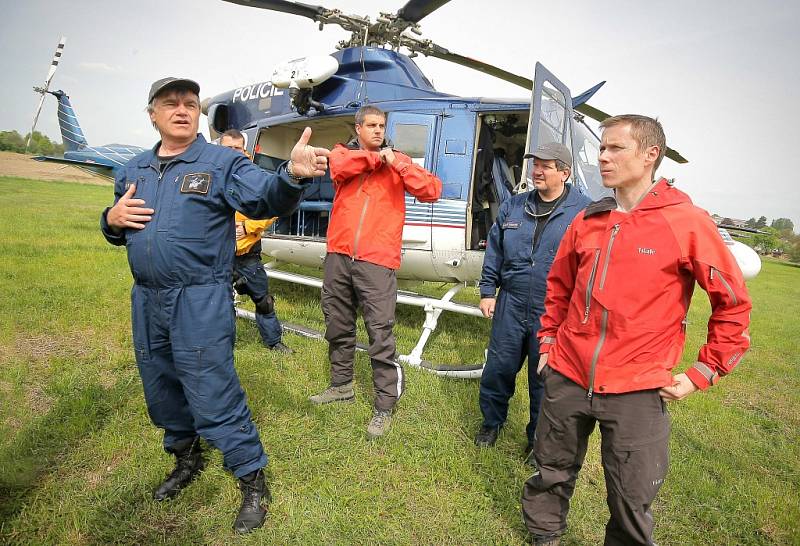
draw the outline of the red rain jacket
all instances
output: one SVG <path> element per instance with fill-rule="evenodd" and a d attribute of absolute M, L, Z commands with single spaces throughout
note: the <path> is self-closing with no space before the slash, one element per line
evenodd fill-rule
<path fill-rule="evenodd" d="M 671 384 L 671 370 L 680 360 L 684 345 L 686 317 L 696 281 L 708 294 L 712 309 L 706 344 L 700 349 L 697 361 L 686 373 L 692 382 L 701 389 L 706 389 L 738 364 L 750 344 L 748 329 L 751 304 L 740 269 L 707 213 L 693 205 L 689 197 L 662 178 L 630 213 L 617 212 L 614 198 L 606 198 L 590 205 L 584 212 L 578 214 L 563 238 L 548 278 L 545 311 L 538 334 L 541 353 L 549 353 L 547 365 L 593 393 L 610 394 L 665 387 Z"/>
<path fill-rule="evenodd" d="M 327 252 L 347 255 L 354 259 L 368 262 L 396 270 L 400 267 L 401 257 L 402 234 L 405 217 L 405 195 L 406 191 L 422 202 L 434 202 L 441 196 L 442 181 L 419 165 L 414 164 L 408 156 L 395 151 L 396 160 L 391 166 L 382 162 L 378 153 L 356 148 L 357 144 L 346 145 L 338 144 L 333 149 L 329 158 L 330 173 L 335 189 L 335 195 L 327 232 Z"/>

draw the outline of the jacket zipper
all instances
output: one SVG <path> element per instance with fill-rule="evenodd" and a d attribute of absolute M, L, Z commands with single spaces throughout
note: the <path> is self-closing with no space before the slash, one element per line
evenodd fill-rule
<path fill-rule="evenodd" d="M 720 271 L 713 267 L 711 267 L 710 271 L 709 280 L 713 280 L 715 271 L 721 281 L 723 285 L 726 289 L 734 304 L 735 305 L 739 303 L 730 285 L 724 277 Z"/>
<path fill-rule="evenodd" d="M 582 324 L 586 324 L 589 318 L 591 303 L 591 297 L 600 254 L 600 249 L 596 249 L 592 268 L 586 290 L 585 305 L 584 316 Z"/>
<path fill-rule="evenodd" d="M 590 370 L 589 385 L 586 398 L 591 399 L 593 395 L 597 361 L 598 361 L 600 352 L 606 338 L 608 319 L 608 311 L 603 309 L 601 317 L 601 325 L 600 336 L 594 352 L 590 366 Z M 601 277 L 599 288 L 601 290 L 603 289 L 610 260 L 610 255 L 616 236 L 619 231 L 620 225 L 616 223 L 613 227 L 607 250 L 603 271 Z"/>
<path fill-rule="evenodd" d="M 363 224 L 366 213 L 368 207 L 370 196 L 366 194 L 366 196 L 359 220 L 356 232 L 354 238 L 353 250 L 353 254 L 350 260 L 355 261 L 357 257 L 357 251 L 358 245 L 360 238 L 360 234 Z M 364 174 L 361 178 L 359 184 L 359 191 L 363 191 L 363 185 L 368 175 Z"/>

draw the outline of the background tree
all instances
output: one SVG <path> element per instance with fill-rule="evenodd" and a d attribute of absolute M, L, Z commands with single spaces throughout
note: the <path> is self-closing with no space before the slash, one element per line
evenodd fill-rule
<path fill-rule="evenodd" d="M 763 228 L 767 226 L 767 219 L 766 217 L 762 215 L 757 221 L 755 227 L 761 229 L 759 228 Z"/>
<path fill-rule="evenodd" d="M 24 152 L 25 140 L 16 130 L 12 131 L 4 131 L 0 132 L 0 151 L 8 151 L 20 153 Z"/>
<path fill-rule="evenodd" d="M 756 228 L 756 224 L 757 222 L 755 218 L 749 218 L 745 223 L 745 227 L 752 228 Z"/>
<path fill-rule="evenodd" d="M 777 218 L 771 223 L 771 227 L 782 233 L 784 232 L 793 233 L 794 229 L 793 223 L 790 219 L 786 218 Z"/>
<path fill-rule="evenodd" d="M 37 131 L 34 131 L 27 152 L 36 155 L 52 155 L 59 156 L 63 155 L 64 149 L 63 144 L 55 143 L 50 140 L 47 136 Z M 25 153 L 25 143 L 29 134 L 22 136 L 16 130 L 0 132 L 0 151 L 9 151 L 19 153 Z"/>

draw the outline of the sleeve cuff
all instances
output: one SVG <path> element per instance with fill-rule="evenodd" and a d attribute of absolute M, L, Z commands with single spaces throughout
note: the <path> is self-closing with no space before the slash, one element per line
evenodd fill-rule
<path fill-rule="evenodd" d="M 546 354 L 550 352 L 555 343 L 555 338 L 550 336 L 543 336 L 539 341 L 539 354 Z"/>
<path fill-rule="evenodd" d="M 124 230 L 118 234 L 114 233 L 108 223 L 107 216 L 110 207 L 105 209 L 101 215 L 100 223 L 101 231 L 108 242 L 117 246 L 123 246 L 126 242 Z"/>
<path fill-rule="evenodd" d="M 685 372 L 688 378 L 701 390 L 705 390 L 718 382 L 720 375 L 703 362 L 697 362 Z"/>

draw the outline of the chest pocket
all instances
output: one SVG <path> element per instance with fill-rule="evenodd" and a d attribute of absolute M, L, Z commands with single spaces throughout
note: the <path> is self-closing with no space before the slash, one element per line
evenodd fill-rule
<path fill-rule="evenodd" d="M 501 225 L 503 236 L 504 257 L 509 263 L 516 264 L 520 264 L 528 262 L 531 256 L 532 242 L 532 224 L 517 217 L 509 216 Z"/>
<path fill-rule="evenodd" d="M 178 177 L 174 182 L 173 197 L 170 209 L 170 220 L 169 225 L 170 237 L 178 240 L 201 241 L 206 241 L 213 205 L 214 181 L 212 175 L 208 173 L 193 173 Z"/>

